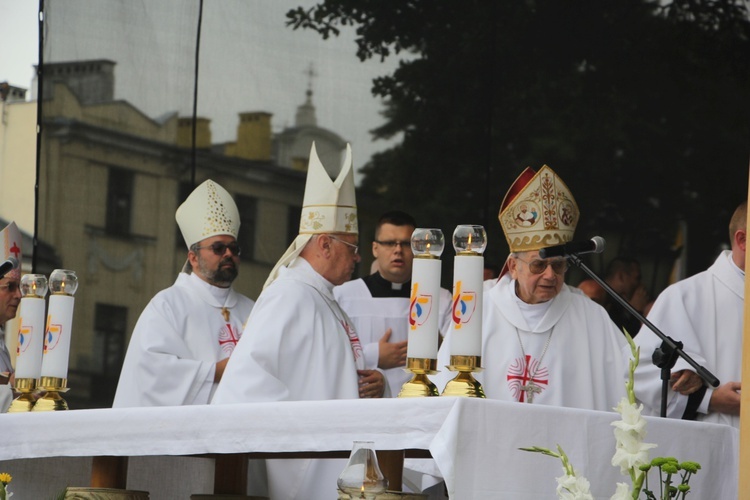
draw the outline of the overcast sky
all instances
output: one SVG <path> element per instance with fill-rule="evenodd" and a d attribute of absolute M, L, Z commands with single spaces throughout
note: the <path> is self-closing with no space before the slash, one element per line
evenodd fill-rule
<path fill-rule="evenodd" d="M 318 125 L 336 133 L 352 143 L 355 170 L 360 168 L 373 153 L 391 146 L 384 141 L 372 142 L 369 131 L 382 123 L 382 103 L 371 95 L 372 77 L 392 73 L 398 60 L 359 62 L 352 32 L 344 33 L 339 38 L 323 41 L 319 35 L 309 30 L 294 31 L 284 25 L 286 11 L 298 5 L 313 5 L 315 0 L 219 0 L 205 3 L 201 46 L 199 115 L 210 117 L 214 142 L 230 141 L 235 137 L 238 112 L 267 111 L 272 113 L 274 131 L 293 125 L 297 106 L 303 103 L 310 80 L 304 72 L 312 65 L 316 75 L 312 81 Z M 61 41 L 46 51 L 45 62 L 107 58 L 117 61 L 115 98 L 127 100 L 153 118 L 172 110 L 184 115 L 191 113 L 190 102 L 183 97 L 192 88 L 186 84 L 183 88 L 158 78 L 161 69 L 177 63 L 156 53 L 160 47 L 189 47 L 192 41 L 184 25 L 170 37 L 168 28 L 162 30 L 164 13 L 177 24 L 181 15 L 168 16 L 186 6 L 183 0 L 107 0 L 114 8 L 109 12 L 100 11 L 105 0 L 67 0 L 46 3 L 53 39 Z M 30 89 L 37 57 L 38 31 L 37 16 L 38 2 L 34 0 L 0 0 L 0 29 L 7 46 L 0 53 L 0 80 Z M 133 47 L 129 53 L 123 54 L 122 46 Z M 149 24 L 157 18 L 158 30 Z M 192 60 L 186 59 L 181 63 L 192 66 Z M 150 80 L 150 88 L 142 82 Z"/>
<path fill-rule="evenodd" d="M 0 52 L 0 81 L 7 81 L 11 84 L 29 89 L 33 76 L 33 66 L 37 61 L 37 43 L 38 36 L 37 17 L 38 3 L 33 0 L 0 0 L 0 31 L 3 35 L 4 47 Z"/>

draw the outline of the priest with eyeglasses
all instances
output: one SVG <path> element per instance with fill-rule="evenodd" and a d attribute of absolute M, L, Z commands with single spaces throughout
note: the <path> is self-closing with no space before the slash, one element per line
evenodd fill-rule
<path fill-rule="evenodd" d="M 605 309 L 575 289 L 563 283 L 569 262 L 563 257 L 540 259 L 539 250 L 571 241 L 579 218 L 579 211 L 572 194 L 559 176 L 545 164 L 537 173 L 529 167 L 516 179 L 502 202 L 499 219 L 511 251 L 500 279 L 485 287 L 483 309 L 481 372 L 474 374 L 488 398 L 527 404 L 537 404 L 606 411 L 611 411 L 625 394 L 624 374 L 629 350 L 625 338 L 610 319 Z M 450 365 L 450 339 L 454 332 L 450 329 L 438 353 L 438 366 Z M 440 389 L 456 374 L 444 369 L 435 380 Z M 533 219 L 517 217 L 524 211 L 539 214 Z"/>
<path fill-rule="evenodd" d="M 349 281 L 332 289 L 337 301 L 353 322 L 362 344 L 366 369 L 382 369 L 390 387 L 390 396 L 397 397 L 403 385 L 414 375 L 405 370 L 408 334 L 408 319 L 411 289 L 412 265 L 414 258 L 411 247 L 411 236 L 417 226 L 414 218 L 405 212 L 394 210 L 382 214 L 376 225 L 372 250 L 377 269 L 366 277 Z M 441 288 L 439 304 L 439 331 L 444 334 L 450 324 L 451 292 Z"/>
<path fill-rule="evenodd" d="M 351 279 L 355 266 L 360 260 L 358 240 L 359 234 L 351 149 L 347 144 L 341 169 L 330 166 L 328 171 L 321 162 L 313 142 L 311 149 L 298 235 L 272 269 L 250 317 L 243 337 L 229 362 L 212 404 L 236 404 L 256 402 L 313 401 L 382 397 L 387 384 L 381 371 L 366 368 L 358 333 L 351 320 L 335 299 L 333 288 Z M 345 461 L 332 459 L 268 459 L 267 463 L 268 497 L 272 499 L 301 500 L 326 500 L 336 497 L 336 480 L 345 466 Z M 265 494 L 259 484 L 253 484 L 251 494 Z"/>
<path fill-rule="evenodd" d="M 112 407 L 177 406 L 210 403 L 228 360 L 241 336 L 254 302 L 231 287 L 238 274 L 240 248 L 236 240 L 240 224 L 239 211 L 230 194 L 221 186 L 211 180 L 206 180 L 194 190 L 177 210 L 175 217 L 188 249 L 187 261 L 173 285 L 154 296 L 141 314 L 132 334 Z"/>

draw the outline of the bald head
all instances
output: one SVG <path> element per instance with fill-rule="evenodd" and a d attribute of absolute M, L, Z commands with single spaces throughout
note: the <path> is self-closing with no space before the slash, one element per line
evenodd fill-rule
<path fill-rule="evenodd" d="M 320 275 L 334 285 L 340 285 L 350 280 L 356 264 L 361 260 L 357 249 L 357 235 L 338 233 L 336 234 L 316 234 L 309 240 L 301 252 L 300 257 L 304 258 L 313 268 Z"/>
<path fill-rule="evenodd" d="M 591 279 L 586 279 L 581 282 L 578 287 L 582 292 L 594 301 L 603 306 L 606 303 L 607 295 L 606 291 L 595 280 Z"/>

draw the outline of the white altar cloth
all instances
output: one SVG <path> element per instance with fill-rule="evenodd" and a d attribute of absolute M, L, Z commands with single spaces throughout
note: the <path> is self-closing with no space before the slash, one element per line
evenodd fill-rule
<path fill-rule="evenodd" d="M 562 475 L 559 460 L 517 449 L 536 445 L 553 449 L 560 444 L 575 467 L 590 480 L 595 498 L 609 499 L 617 481 L 628 481 L 610 462 L 615 447 L 611 424 L 619 414 L 463 398 L 434 398 L 284 402 L 234 405 L 107 409 L 0 415 L 0 471 L 16 476 L 10 488 L 20 500 L 32 497 L 23 493 L 35 491 L 29 481 L 51 481 L 46 491 L 88 484 L 86 461 L 66 457 L 117 456 L 143 457 L 147 465 L 141 466 L 142 473 L 128 475 L 128 488 L 152 490 L 151 500 L 176 497 L 154 495 L 159 488 L 152 481 L 169 484 L 169 468 L 183 472 L 176 483 L 185 482 L 185 461 L 212 462 L 204 458 L 177 458 L 172 456 L 218 453 L 349 451 L 354 440 L 371 440 L 382 450 L 429 449 L 446 482 L 451 497 L 462 500 L 478 498 L 555 499 L 555 477 Z M 659 444 L 650 456 L 670 456 L 700 462 L 703 468 L 691 481 L 693 498 L 737 498 L 739 432 L 734 428 L 713 424 L 649 418 L 647 442 Z M 190 477 L 192 493 L 211 493 L 212 479 L 208 465 Z M 45 471 L 68 463 L 83 471 L 75 478 L 68 474 L 65 481 Z M 138 467 L 138 460 L 131 458 L 130 467 Z"/>

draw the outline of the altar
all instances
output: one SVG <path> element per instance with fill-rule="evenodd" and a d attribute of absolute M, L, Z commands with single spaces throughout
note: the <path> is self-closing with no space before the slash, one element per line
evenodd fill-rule
<path fill-rule="evenodd" d="M 19 500 L 52 498 L 67 486 L 88 486 L 92 479 L 92 457 L 129 457 L 125 480 L 128 489 L 149 491 L 151 500 L 171 500 L 214 491 L 214 456 L 299 453 L 346 456 L 354 440 L 372 440 L 377 450 L 424 450 L 422 459 L 406 459 L 407 470 L 435 471 L 444 478 L 451 498 L 464 500 L 476 498 L 555 499 L 556 478 L 563 473 L 558 459 L 521 451 L 521 447 L 539 446 L 554 449 L 559 443 L 576 469 L 591 481 L 591 489 L 596 499 L 610 499 L 617 482 L 629 482 L 610 462 L 615 444 L 611 423 L 620 417 L 615 413 L 521 404 L 470 398 L 437 397 L 433 398 L 314 401 L 242 404 L 238 405 L 79 410 L 0 415 L 3 432 L 0 441 L 0 471 L 14 476 L 10 488 Z M 739 441 L 738 429 L 714 424 L 649 418 L 646 441 L 659 445 L 650 456 L 672 456 L 701 463 L 703 469 L 691 480 L 692 498 L 737 498 Z"/>

